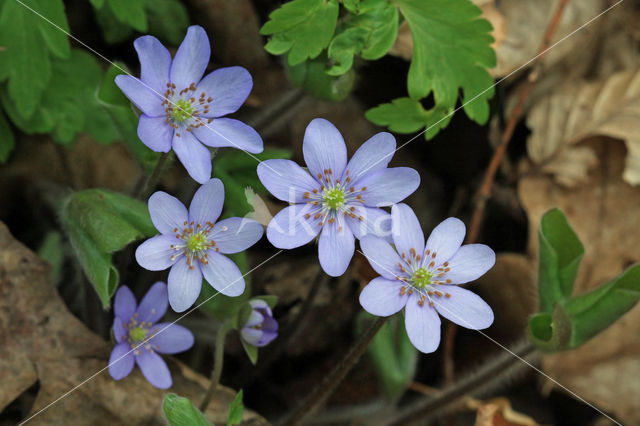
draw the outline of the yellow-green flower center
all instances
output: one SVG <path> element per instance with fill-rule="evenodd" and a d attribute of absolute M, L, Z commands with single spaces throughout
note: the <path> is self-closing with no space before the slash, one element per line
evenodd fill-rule
<path fill-rule="evenodd" d="M 204 234 L 200 232 L 192 235 L 187 239 L 187 247 L 190 253 L 198 253 L 204 250 L 207 246 L 207 240 Z"/>
<path fill-rule="evenodd" d="M 336 210 L 343 206 L 345 202 L 345 194 L 343 190 L 339 187 L 335 187 L 329 190 L 325 190 L 324 195 L 324 202 L 327 207 L 333 210 Z"/>
<path fill-rule="evenodd" d="M 148 330 L 142 326 L 140 326 L 130 329 L 129 333 L 129 337 L 132 342 L 139 342 L 144 340 L 147 336 Z"/>
<path fill-rule="evenodd" d="M 423 288 L 431 284 L 431 279 L 433 274 L 423 267 L 422 267 L 413 272 L 411 280 L 413 285 L 418 288 Z"/>
<path fill-rule="evenodd" d="M 181 123 L 191 118 L 195 110 L 192 103 L 187 100 L 181 99 L 176 101 L 174 105 L 170 114 L 172 119 L 177 123 Z"/>

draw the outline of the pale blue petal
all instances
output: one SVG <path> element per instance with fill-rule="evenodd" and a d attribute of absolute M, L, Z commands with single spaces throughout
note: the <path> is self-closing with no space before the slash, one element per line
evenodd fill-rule
<path fill-rule="evenodd" d="M 353 185 L 362 197 L 365 205 L 369 206 L 380 207 L 389 206 L 403 200 L 414 192 L 419 187 L 420 179 L 418 172 L 411 168 L 403 167 L 398 167 L 381 170 L 371 174 L 367 174 L 361 179 L 353 183 Z"/>
<path fill-rule="evenodd" d="M 149 85 L 134 77 L 127 75 L 119 75 L 115 77 L 115 83 L 129 99 L 132 102 L 145 114 L 151 117 L 162 117 L 166 116 L 165 107 L 162 105 L 163 97 L 152 90 Z"/>
<path fill-rule="evenodd" d="M 170 75 L 171 81 L 175 84 L 178 91 L 188 87 L 192 84 L 198 84 L 202 77 L 208 64 L 210 56 L 210 47 L 209 40 L 205 31 L 201 26 L 190 26 L 184 39 L 177 51 L 170 69 Z"/>
<path fill-rule="evenodd" d="M 254 220 L 246 218 L 233 217 L 218 222 L 209 236 L 215 243 L 214 247 L 219 249 L 220 253 L 230 254 L 239 252 L 247 249 L 259 241 L 263 234 L 263 229 L 262 225 Z"/>
<path fill-rule="evenodd" d="M 147 292 L 141 301 L 137 309 L 138 320 L 144 322 L 156 323 L 159 319 L 163 317 L 166 312 L 168 305 L 168 294 L 167 285 L 163 282 L 156 282 Z"/>
<path fill-rule="evenodd" d="M 116 342 L 120 343 L 124 341 L 128 334 L 128 330 L 125 323 L 117 316 L 114 318 L 114 322 L 112 328 Z"/>
<path fill-rule="evenodd" d="M 342 179 L 343 182 L 347 176 L 354 182 L 356 182 L 366 174 L 370 174 L 387 167 L 393 156 L 396 146 L 395 138 L 389 133 L 382 132 L 375 135 L 369 139 L 357 150 L 349 161 Z"/>
<path fill-rule="evenodd" d="M 347 162 L 347 152 L 344 140 L 337 128 L 331 123 L 325 119 L 317 118 L 310 122 L 306 129 L 303 142 L 303 153 L 306 164 L 314 178 L 318 178 L 318 174 L 324 176 L 325 170 L 330 170 L 334 179 L 338 179 L 343 175 Z"/>
<path fill-rule="evenodd" d="M 174 151 L 181 162 L 191 177 L 197 182 L 202 184 L 208 181 L 211 177 L 211 155 L 208 149 L 200 143 L 192 133 L 182 129 L 174 133 L 172 145 Z"/>
<path fill-rule="evenodd" d="M 149 342 L 154 350 L 160 353 L 169 354 L 174 354 L 186 351 L 192 347 L 194 343 L 194 337 L 191 331 L 180 325 L 172 323 L 157 323 L 151 330 L 151 334 L 154 335 L 149 341 Z"/>
<path fill-rule="evenodd" d="M 174 134 L 174 129 L 166 121 L 166 117 L 150 117 L 144 114 L 140 116 L 137 133 L 142 142 L 152 150 L 158 152 L 169 152 L 171 149 L 172 141 Z"/>
<path fill-rule="evenodd" d="M 417 293 L 414 292 L 410 297 L 405 308 L 405 325 L 408 336 L 412 344 L 420 351 L 424 353 L 431 353 L 437 350 L 440 342 L 441 328 L 441 321 L 434 307 L 431 307 L 426 301 L 422 306 L 418 303 L 419 299 Z"/>
<path fill-rule="evenodd" d="M 355 249 L 355 240 L 353 234 L 345 222 L 342 215 L 338 215 L 334 223 L 325 222 L 321 235 L 320 233 L 318 251 L 320 264 L 325 272 L 329 275 L 334 277 L 341 276 L 346 270 L 353 256 Z"/>
<path fill-rule="evenodd" d="M 184 229 L 187 225 L 188 215 L 187 210 L 183 204 L 176 198 L 162 191 L 158 191 L 151 195 L 148 202 L 149 212 L 154 226 L 163 234 L 175 234 Z M 175 231 L 177 229 L 180 231 Z"/>
<path fill-rule="evenodd" d="M 171 64 L 171 54 L 161 43 L 158 39 L 150 35 L 145 35 L 134 40 L 134 46 L 137 52 L 139 58 L 141 69 L 141 80 L 148 84 L 154 90 L 160 94 L 164 95 L 169 81 L 169 72 Z"/>
<path fill-rule="evenodd" d="M 116 345 L 112 351 L 110 357 L 108 367 L 109 372 L 112 378 L 116 380 L 120 380 L 129 375 L 133 369 L 134 363 L 134 356 L 127 342 L 123 342 Z"/>
<path fill-rule="evenodd" d="M 494 315 L 490 306 L 481 298 L 472 292 L 454 285 L 444 285 L 438 286 L 438 290 L 445 295 L 441 296 L 434 295 L 430 297 L 440 315 L 459 325 L 469 329 L 480 330 L 488 327 L 493 323 Z M 446 297 L 447 293 L 450 297 Z"/>
<path fill-rule="evenodd" d="M 321 210 L 318 207 L 307 204 L 297 204 L 287 207 L 282 210 L 272 219 L 267 228 L 267 238 L 275 247 L 283 249 L 289 249 L 299 247 L 309 242 L 316 237 L 323 227 L 318 225 L 322 218 L 315 219 L 315 214 Z"/>
<path fill-rule="evenodd" d="M 244 291 L 245 287 L 245 282 L 241 272 L 237 266 L 232 260 L 221 254 L 213 252 L 209 249 L 208 263 L 201 265 L 202 272 L 206 281 L 216 290 L 226 296 L 233 297 L 241 295 Z"/>
<path fill-rule="evenodd" d="M 345 218 L 352 232 L 357 239 L 361 239 L 367 236 L 376 236 L 384 238 L 390 241 L 392 240 L 391 234 L 391 215 L 385 211 L 379 208 L 362 206 L 353 206 L 354 210 L 351 212 L 357 217 L 346 216 Z"/>
<path fill-rule="evenodd" d="M 291 203 L 306 203 L 305 193 L 311 194 L 314 190 L 319 192 L 320 184 L 295 162 L 285 159 L 270 159 L 260 163 L 257 168 L 257 173 L 260 180 L 270 193 L 280 200 Z"/>
<path fill-rule="evenodd" d="M 454 284 L 463 284 L 475 280 L 483 275 L 495 265 L 495 252 L 487 246 L 482 244 L 469 244 L 461 247 L 449 260 L 449 270 L 441 280 L 450 280 Z"/>
<path fill-rule="evenodd" d="M 221 117 L 234 112 L 238 110 L 245 101 L 252 89 L 253 84 L 251 75 L 245 68 L 237 66 L 216 69 L 201 80 L 197 87 L 196 95 L 200 96 L 204 93 L 204 99 L 212 98 L 210 105 L 209 113 L 200 115 L 209 118 Z"/>
<path fill-rule="evenodd" d="M 461 220 L 451 217 L 442 222 L 434 228 L 429 237 L 426 244 L 426 250 L 428 250 L 431 258 L 435 262 L 435 266 L 438 266 L 451 258 L 461 246 L 466 233 L 464 224 Z"/>
<path fill-rule="evenodd" d="M 223 182 L 219 179 L 215 178 L 210 180 L 200 187 L 193 196 L 189 209 L 189 220 L 194 222 L 194 226 L 200 225 L 205 226 L 207 222 L 214 224 L 219 217 L 223 207 L 225 195 Z"/>
<path fill-rule="evenodd" d="M 264 147 L 263 141 L 259 134 L 251 127 L 238 120 L 227 118 L 216 118 L 211 122 L 192 130 L 194 134 L 203 144 L 213 147 L 230 147 L 243 150 L 252 153 L 259 153 L 263 151 Z"/>
<path fill-rule="evenodd" d="M 194 260 L 195 264 L 191 269 L 188 264 L 186 257 L 182 256 L 172 267 L 169 273 L 168 280 L 168 296 L 170 305 L 175 312 L 183 312 L 194 304 L 200 293 L 202 281 L 202 274 L 198 262 Z"/>
<path fill-rule="evenodd" d="M 401 292 L 406 283 L 395 280 L 386 279 L 382 277 L 378 277 L 369 282 L 362 291 L 359 298 L 360 303 L 365 310 L 373 315 L 382 316 L 386 317 L 394 314 L 401 310 L 406 304 L 409 296 L 405 289 L 404 295 Z"/>
<path fill-rule="evenodd" d="M 135 297 L 132 292 L 127 286 L 123 285 L 117 290 L 114 301 L 114 312 L 115 316 L 121 319 L 125 323 L 129 321 L 133 316 L 136 310 L 137 303 Z"/>
<path fill-rule="evenodd" d="M 159 271 L 167 269 L 177 261 L 171 257 L 181 253 L 170 247 L 182 241 L 172 235 L 158 235 L 145 241 L 136 249 L 135 256 L 136 260 L 140 266 L 148 270 L 155 271 Z"/>
<path fill-rule="evenodd" d="M 155 387 L 161 389 L 168 389 L 172 384 L 172 380 L 170 372 L 164 360 L 156 353 L 140 348 L 140 354 L 135 354 L 135 359 L 143 375 L 147 380 L 151 384 Z"/>
<path fill-rule="evenodd" d="M 368 236 L 360 240 L 360 246 L 365 256 L 374 270 L 384 277 L 394 281 L 398 276 L 403 277 L 408 275 L 400 269 L 400 264 L 404 263 L 400 257 L 388 242 L 381 238 L 372 236 Z"/>
<path fill-rule="evenodd" d="M 407 204 L 397 204 L 392 207 L 392 232 L 393 240 L 395 244 L 397 252 L 405 259 L 413 259 L 413 252 L 418 256 L 424 252 L 424 236 L 419 222 L 413 210 Z"/>

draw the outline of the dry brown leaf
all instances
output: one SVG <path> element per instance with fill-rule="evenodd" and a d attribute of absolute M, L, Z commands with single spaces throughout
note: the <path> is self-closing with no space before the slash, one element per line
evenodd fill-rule
<path fill-rule="evenodd" d="M 574 189 L 567 189 L 556 184 L 552 177 L 538 174 L 526 176 L 520 180 L 518 191 L 523 206 L 529 216 L 530 254 L 537 253 L 538 224 L 543 214 L 551 208 L 558 207 L 562 209 L 584 245 L 586 252 L 575 283 L 574 294 L 585 292 L 616 276 L 633 263 L 640 262 L 640 191 L 622 180 L 626 151 L 624 145 L 607 138 L 597 138 L 584 143 L 600 159 L 599 164 L 583 185 Z M 542 365 L 547 373 L 588 401 L 609 412 L 613 413 L 627 424 L 640 424 L 640 407 L 637 403 L 637 396 L 640 391 L 640 339 L 640 307 L 635 307 L 609 328 L 578 349 L 546 357 Z"/>
<path fill-rule="evenodd" d="M 587 169 L 595 165 L 596 157 L 585 147 L 576 148 L 571 146 L 587 138 L 598 135 L 603 135 L 625 140 L 628 150 L 627 163 L 624 173 L 624 179 L 631 184 L 640 184 L 640 71 L 636 69 L 617 73 L 605 79 L 596 82 L 578 81 L 568 81 L 536 104 L 531 110 L 527 118 L 527 123 L 533 132 L 527 142 L 527 148 L 530 159 L 536 164 L 543 164 L 546 171 L 553 174 L 561 183 L 573 186 L 585 180 Z"/>
<path fill-rule="evenodd" d="M 513 409 L 507 398 L 498 397 L 485 401 L 478 400 L 470 398 L 467 402 L 468 407 L 477 411 L 475 426 L 538 426 L 538 423 L 532 418 Z"/>
<path fill-rule="evenodd" d="M 4 224 L 0 222 L 0 343 L 0 375 L 2 382 L 0 389 L 0 411 L 36 382 L 41 385 L 30 413 L 35 413 L 90 377 L 87 382 L 34 418 L 32 424 L 142 425 L 147 424 L 164 424 L 161 406 L 163 397 L 167 392 L 174 392 L 198 402 L 208 386 L 208 380 L 196 373 L 180 362 L 167 358 L 174 383 L 169 391 L 154 388 L 144 379 L 138 369 L 122 381 L 114 381 L 104 369 L 107 365 L 111 346 L 93 333 L 67 310 L 50 279 L 50 267 L 33 253 L 12 237 Z M 226 423 L 228 406 L 234 397 L 234 391 L 220 386 L 205 415 L 214 423 Z M 265 420 L 250 410 L 244 410 L 243 419 L 256 424 L 266 424 Z"/>
<path fill-rule="evenodd" d="M 506 22 L 506 36 L 497 49 L 497 67 L 490 71 L 494 77 L 502 77 L 512 72 L 535 57 L 541 44 L 544 32 L 547 27 L 557 8 L 558 0 L 508 0 L 497 3 L 497 11 L 503 15 Z M 549 66 L 561 62 L 582 63 L 583 54 L 593 55 L 593 49 L 585 49 L 585 46 L 593 46 L 598 38 L 603 20 L 597 20 L 554 47 L 545 55 L 545 65 Z M 553 36 L 552 44 L 558 41 L 603 11 L 607 5 L 606 0 L 582 0 L 568 2 L 559 25 Z M 576 72 L 576 66 L 571 66 L 571 71 Z"/>

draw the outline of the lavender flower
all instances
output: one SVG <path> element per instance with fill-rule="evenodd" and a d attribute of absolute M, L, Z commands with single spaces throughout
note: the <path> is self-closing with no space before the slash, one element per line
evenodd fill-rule
<path fill-rule="evenodd" d="M 252 89 L 252 78 L 247 70 L 238 66 L 217 69 L 202 79 L 210 57 L 210 47 L 209 40 L 203 27 L 191 25 L 172 62 L 171 54 L 155 37 L 147 35 L 136 39 L 134 43 L 141 65 L 140 79 L 127 75 L 117 75 L 115 82 L 128 98 L 143 112 L 138 125 L 138 136 L 151 149 L 158 152 L 174 151 L 192 178 L 200 183 L 204 183 L 211 178 L 211 158 L 209 150 L 201 144 L 213 147 L 234 147 L 254 153 L 263 152 L 263 141 L 254 129 L 237 120 L 222 117 L 238 110 Z"/>
<path fill-rule="evenodd" d="M 277 198 L 294 204 L 279 212 L 267 226 L 267 238 L 277 248 L 289 249 L 301 246 L 309 242 L 319 234 L 319 261 L 325 272 L 332 276 L 339 276 L 344 273 L 353 255 L 355 246 L 354 237 L 359 239 L 367 235 L 387 236 L 390 228 L 390 215 L 380 208 L 400 201 L 415 191 L 420 181 L 418 173 L 409 167 L 387 168 L 396 147 L 395 139 L 388 133 L 378 133 L 363 144 L 347 164 L 347 150 L 341 134 L 328 120 L 314 119 L 309 124 L 304 135 L 303 152 L 309 173 L 290 160 L 278 159 L 268 160 L 259 164 L 257 171 L 261 182 Z"/>
<path fill-rule="evenodd" d="M 109 373 L 116 380 L 120 380 L 129 375 L 136 363 L 145 377 L 153 386 L 162 389 L 169 388 L 172 384 L 172 379 L 168 367 L 158 353 L 173 354 L 185 351 L 192 347 L 194 342 L 193 334 L 187 328 L 171 323 L 156 323 L 165 314 L 168 304 L 166 283 L 157 282 L 149 290 L 138 306 L 130 289 L 125 286 L 120 287 L 116 294 L 114 305 L 115 316 L 113 326 L 113 331 L 117 344 L 112 351 L 109 362 Z"/>
<path fill-rule="evenodd" d="M 237 296 L 243 293 L 245 284 L 242 274 L 233 261 L 223 255 L 240 252 L 255 244 L 262 237 L 263 227 L 257 222 L 250 219 L 234 217 L 216 222 L 221 213 L 224 201 L 224 188 L 220 179 L 212 179 L 197 190 L 188 209 L 177 199 L 162 191 L 154 193 L 150 198 L 148 204 L 152 222 L 161 234 L 147 240 L 138 247 L 135 254 L 137 261 L 143 268 L 154 271 L 171 268 L 168 278 L 168 292 L 169 302 L 173 310 L 181 312 L 193 305 L 199 295 L 203 276 L 214 289 L 227 296 Z"/>
<path fill-rule="evenodd" d="M 268 344 L 276 338 L 278 334 L 278 323 L 273 317 L 270 307 L 264 300 L 254 299 L 249 302 L 253 309 L 246 323 L 240 331 L 242 339 L 253 346 L 262 347 Z"/>
<path fill-rule="evenodd" d="M 410 340 L 417 349 L 426 353 L 436 351 L 440 341 L 440 321 L 439 314 L 459 325 L 471 329 L 484 329 L 492 324 L 494 317 L 492 310 L 479 296 L 456 285 L 474 281 L 488 271 L 495 263 L 495 253 L 488 246 L 480 244 L 461 245 L 465 235 L 465 225 L 457 218 L 447 218 L 433 230 L 426 243 L 416 215 L 406 204 L 399 204 L 392 207 L 392 223 L 394 248 L 384 240 L 376 237 L 368 237 L 361 240 L 361 248 L 373 268 L 383 276 L 373 279 L 361 292 L 360 303 L 367 312 L 380 316 L 391 316 L 405 307 L 405 325 Z"/>

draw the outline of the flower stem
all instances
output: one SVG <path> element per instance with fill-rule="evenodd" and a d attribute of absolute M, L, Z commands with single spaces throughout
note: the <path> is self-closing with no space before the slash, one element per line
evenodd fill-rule
<path fill-rule="evenodd" d="M 218 329 L 216 340 L 214 358 L 214 364 L 210 384 L 199 408 L 204 413 L 212 398 L 219 383 L 222 372 L 224 357 L 224 347 L 226 335 L 231 328 L 231 322 L 227 321 Z"/>
<path fill-rule="evenodd" d="M 164 172 L 166 163 L 169 157 L 169 153 L 162 153 L 159 158 L 153 170 L 151 175 L 148 176 L 142 185 L 137 185 L 137 188 L 135 192 L 135 198 L 143 200 L 147 198 L 150 194 L 157 184 L 163 172 Z"/>
<path fill-rule="evenodd" d="M 300 424 L 304 419 L 318 411 L 332 394 L 347 374 L 362 356 L 374 337 L 383 325 L 387 319 L 386 317 L 379 317 L 366 329 L 359 339 L 350 349 L 343 359 L 339 361 L 334 369 L 311 393 L 300 406 L 284 423 L 287 426 L 292 426 Z"/>

